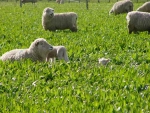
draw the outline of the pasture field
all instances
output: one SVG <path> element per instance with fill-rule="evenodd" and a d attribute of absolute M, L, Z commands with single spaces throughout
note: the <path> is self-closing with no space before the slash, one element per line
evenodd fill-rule
<path fill-rule="evenodd" d="M 70 62 L 66 63 L 63 61 L 57 61 L 53 66 L 49 63 L 33 62 L 29 60 L 18 62 L 4 62 L 0 61 L 0 113 L 63 113 L 121 113 L 149 113 L 150 111 L 150 54 L 150 35 L 146 32 L 142 32 L 138 34 L 128 34 L 126 19 L 126 14 L 123 14 L 115 16 L 113 15 L 109 16 L 108 13 L 114 3 L 89 3 L 89 10 L 86 10 L 85 3 L 76 3 L 74 2 L 62 4 L 57 4 L 54 2 L 39 2 L 35 5 L 30 4 L 26 4 L 21 8 L 19 7 L 19 3 L 11 2 L 0 2 L 0 55 L 7 51 L 17 48 L 28 48 L 33 40 L 39 37 L 44 37 L 51 45 L 64 45 L 67 49 Z M 44 31 L 41 24 L 41 20 L 42 12 L 45 7 L 51 7 L 55 9 L 55 12 L 67 12 L 72 11 L 78 13 L 78 32 L 74 33 L 68 30 L 52 32 Z M 107 66 L 102 66 L 98 65 L 98 58 L 102 58 L 100 57 L 110 58 L 111 60 Z M 142 4 L 143 3 L 134 3 L 134 10 Z"/>

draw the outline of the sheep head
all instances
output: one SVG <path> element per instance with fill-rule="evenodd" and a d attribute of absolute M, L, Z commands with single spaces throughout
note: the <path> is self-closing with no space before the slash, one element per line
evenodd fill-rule
<path fill-rule="evenodd" d="M 53 46 L 49 44 L 48 43 L 45 39 L 41 38 L 37 38 L 39 39 L 34 40 L 34 43 L 33 41 L 29 48 L 30 52 L 34 53 L 37 57 L 41 57 L 41 58 L 45 59 L 49 53 L 53 50 Z"/>
<path fill-rule="evenodd" d="M 52 18 L 54 15 L 54 9 L 48 7 L 44 9 L 43 14 L 44 15 L 47 17 L 48 17 Z"/>

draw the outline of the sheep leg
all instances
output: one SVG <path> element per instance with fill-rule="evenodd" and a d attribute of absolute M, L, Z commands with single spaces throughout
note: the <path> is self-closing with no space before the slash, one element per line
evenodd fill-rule
<path fill-rule="evenodd" d="M 72 27 L 70 30 L 73 32 L 77 32 L 77 28 L 76 27 Z"/>
<path fill-rule="evenodd" d="M 133 34 L 138 34 L 137 30 L 132 31 L 135 33 Z"/>
<path fill-rule="evenodd" d="M 56 28 L 48 28 L 49 31 L 56 31 Z"/>
<path fill-rule="evenodd" d="M 150 27 L 148 30 L 148 34 L 150 34 Z"/>
<path fill-rule="evenodd" d="M 53 63 L 55 62 L 55 58 L 50 58 L 50 62 Z"/>
<path fill-rule="evenodd" d="M 128 25 L 128 30 L 130 35 L 134 30 L 134 28 L 130 25 Z"/>
<path fill-rule="evenodd" d="M 64 55 L 64 59 L 67 63 L 69 60 L 68 55 L 65 53 Z"/>
<path fill-rule="evenodd" d="M 63 49 L 60 49 L 57 54 L 57 58 L 58 60 L 62 60 L 63 59 L 63 55 L 64 51 Z"/>

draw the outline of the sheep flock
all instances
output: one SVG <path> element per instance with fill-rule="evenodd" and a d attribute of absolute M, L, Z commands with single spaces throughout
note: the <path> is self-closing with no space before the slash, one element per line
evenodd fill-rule
<path fill-rule="evenodd" d="M 34 40 L 29 47 L 30 48 L 22 49 L 14 49 L 7 52 L 3 54 L 0 58 L 0 60 L 5 61 L 7 60 L 12 61 L 24 59 L 30 59 L 33 61 L 39 61 L 44 62 L 44 61 L 48 62 L 49 61 L 54 62 L 54 59 L 63 60 L 66 62 L 69 62 L 69 60 L 66 47 L 64 45 L 60 46 L 53 46 L 47 42 L 44 38 L 38 38 Z M 128 33 L 131 34 L 132 32 L 135 33 L 143 31 L 148 31 L 150 34 L 150 2 L 146 2 L 135 11 L 133 11 L 133 2 L 129 0 L 122 0 L 117 2 L 116 2 L 112 7 L 109 12 L 109 16 L 112 13 L 114 13 L 114 15 L 123 14 L 121 13 L 126 13 L 126 17 Z M 68 29 L 72 31 L 73 32 L 77 32 L 77 20 L 78 16 L 77 13 L 73 12 L 54 13 L 54 9 L 50 7 L 47 7 L 43 9 L 42 16 L 42 26 L 44 30 L 48 30 L 49 31 L 54 32 L 57 30 L 64 30 Z M 101 64 L 105 65 L 111 60 L 102 58 L 103 59 L 98 59 L 98 62 Z M 22 0 L 22 3 L 31 2 L 33 2 L 33 1 L 33 0 Z M 64 3 L 64 0 L 56 0 L 56 2 L 60 4 Z M 37 1 L 35 0 L 34 1 L 35 3 Z"/>

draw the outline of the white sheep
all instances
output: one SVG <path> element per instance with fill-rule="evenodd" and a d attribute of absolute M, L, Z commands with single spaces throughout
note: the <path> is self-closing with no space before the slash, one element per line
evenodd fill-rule
<path fill-rule="evenodd" d="M 57 0 L 55 1 L 59 4 L 63 4 L 64 2 L 64 0 Z"/>
<path fill-rule="evenodd" d="M 109 13 L 109 14 L 114 13 L 115 15 L 123 13 L 127 13 L 131 11 L 133 11 L 133 5 L 132 1 L 128 0 L 123 0 L 116 2 L 113 6 Z"/>
<path fill-rule="evenodd" d="M 47 58 L 48 62 L 51 58 L 51 62 L 55 62 L 54 61 L 56 57 L 58 60 L 65 60 L 67 63 L 69 60 L 69 58 L 68 57 L 66 48 L 63 46 L 53 46 L 53 50 L 48 54 Z"/>
<path fill-rule="evenodd" d="M 137 11 L 146 12 L 150 12 L 150 2 L 145 2 L 144 4 L 137 9 Z"/>
<path fill-rule="evenodd" d="M 129 33 L 130 35 L 132 32 L 136 33 L 138 31 L 146 31 L 150 32 L 150 13 L 146 12 L 132 11 L 133 12 L 129 12 L 126 17 L 127 21 L 127 25 Z"/>
<path fill-rule="evenodd" d="M 15 49 L 7 52 L 3 54 L 0 58 L 3 61 L 9 60 L 12 61 L 24 59 L 29 59 L 33 61 L 47 61 L 47 56 L 49 53 L 50 52 L 53 50 L 53 47 L 49 44 L 48 43 L 45 39 L 41 38 L 37 38 L 39 39 L 34 40 L 34 42 L 32 42 L 29 48 L 25 49 Z"/>
<path fill-rule="evenodd" d="M 21 0 L 21 1 L 23 4 L 31 2 L 32 4 L 37 2 L 37 0 Z"/>
<path fill-rule="evenodd" d="M 45 30 L 53 31 L 60 30 L 69 29 L 73 32 L 76 32 L 77 30 L 77 23 L 76 25 L 77 19 L 77 14 L 73 12 L 63 13 L 58 13 L 54 14 L 54 9 L 48 7 L 43 10 L 42 19 L 42 25 Z"/>

